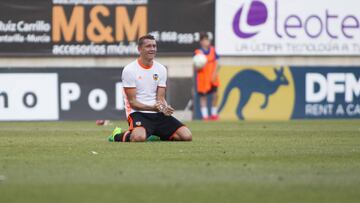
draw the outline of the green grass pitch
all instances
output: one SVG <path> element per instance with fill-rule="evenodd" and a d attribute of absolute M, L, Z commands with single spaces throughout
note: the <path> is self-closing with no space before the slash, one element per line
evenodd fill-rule
<path fill-rule="evenodd" d="M 316 121 L 260 122 L 192 122 L 187 123 L 193 134 L 193 142 L 107 143 L 106 138 L 115 126 L 127 127 L 126 122 L 117 122 L 111 126 L 96 126 L 94 122 L 0 122 L 0 203 L 17 202 L 37 203 L 46 202 L 208 202 L 271 202 L 276 203 L 303 202 L 360 202 L 360 120 L 337 120 L 325 121 Z"/>

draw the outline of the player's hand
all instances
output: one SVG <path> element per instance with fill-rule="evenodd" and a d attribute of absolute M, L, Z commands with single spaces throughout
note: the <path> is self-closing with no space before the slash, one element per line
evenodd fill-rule
<path fill-rule="evenodd" d="M 159 101 L 157 101 L 155 105 L 156 110 L 159 112 L 163 112 L 165 110 L 166 106 L 165 104 Z"/>
<path fill-rule="evenodd" d="M 167 111 L 167 105 L 164 103 L 160 101 L 157 101 L 155 105 L 156 108 L 158 112 L 162 112 L 163 113 Z"/>
<path fill-rule="evenodd" d="M 168 116 L 172 115 L 175 110 L 169 105 L 167 105 L 163 103 L 158 101 L 155 105 L 156 108 L 158 112 L 162 112 L 163 113 L 167 116 Z"/>
<path fill-rule="evenodd" d="M 163 115 L 170 116 L 174 113 L 175 109 L 173 108 L 169 105 L 168 104 L 163 112 L 165 114 Z"/>

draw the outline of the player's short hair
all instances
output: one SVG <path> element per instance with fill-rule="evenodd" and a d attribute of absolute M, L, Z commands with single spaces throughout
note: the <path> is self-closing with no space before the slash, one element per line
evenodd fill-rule
<path fill-rule="evenodd" d="M 204 39 L 209 39 L 209 37 L 207 33 L 205 32 L 200 32 L 200 41 Z"/>
<path fill-rule="evenodd" d="M 138 46 L 140 47 L 145 43 L 143 42 L 147 39 L 151 40 L 155 40 L 155 37 L 153 35 L 149 34 L 145 35 L 139 38 L 138 41 Z"/>

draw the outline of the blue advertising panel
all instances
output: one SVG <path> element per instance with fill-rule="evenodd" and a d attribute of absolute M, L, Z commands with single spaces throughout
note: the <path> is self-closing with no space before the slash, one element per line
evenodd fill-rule
<path fill-rule="evenodd" d="M 308 68 L 297 67 L 291 68 L 293 76 L 296 80 L 295 86 L 296 96 L 295 104 L 292 118 L 360 118 L 360 102 L 359 98 L 360 94 L 360 67 L 333 67 L 329 68 L 317 67 L 306 67 Z"/>
<path fill-rule="evenodd" d="M 281 66 L 277 67 L 273 66 L 245 66 L 241 67 L 233 66 L 220 67 L 219 73 L 221 84 L 219 88 L 219 114 L 221 120 L 279 120 L 302 119 L 360 118 L 360 67 L 319 67 Z M 196 111 L 196 118 L 201 118 L 201 114 Z"/>

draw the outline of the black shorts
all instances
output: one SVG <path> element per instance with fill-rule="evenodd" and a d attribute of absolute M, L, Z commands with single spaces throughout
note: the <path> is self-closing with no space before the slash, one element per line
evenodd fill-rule
<path fill-rule="evenodd" d="M 199 92 L 197 93 L 201 96 L 206 96 L 214 93 L 217 92 L 218 87 L 216 86 L 212 86 L 210 90 L 205 93 L 201 93 Z"/>
<path fill-rule="evenodd" d="M 146 131 L 146 136 L 148 137 L 151 135 L 155 135 L 159 136 L 161 140 L 170 140 L 172 135 L 181 127 L 185 125 L 181 123 L 181 122 L 172 116 L 166 116 L 162 113 L 150 113 L 134 112 L 129 115 L 128 121 L 129 125 L 129 129 L 130 131 L 135 128 L 138 127 L 144 127 Z"/>

